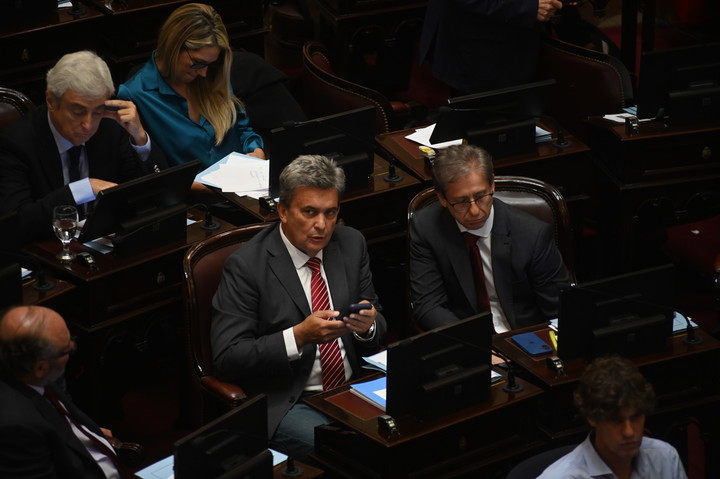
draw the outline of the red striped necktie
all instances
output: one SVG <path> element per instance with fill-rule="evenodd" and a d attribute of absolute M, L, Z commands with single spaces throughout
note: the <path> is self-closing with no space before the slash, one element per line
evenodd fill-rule
<path fill-rule="evenodd" d="M 339 386 L 345 382 L 345 370 L 337 338 L 333 341 L 319 345 L 322 376 L 322 382 L 323 390 L 327 390 L 335 388 Z M 328 289 L 320 271 L 320 259 L 314 257 L 309 259 L 306 265 L 311 269 L 311 294 L 312 308 L 313 312 L 320 311 L 330 310 L 330 306 Z"/>
<path fill-rule="evenodd" d="M 467 243 L 470 250 L 470 256 L 477 296 L 477 305 L 480 312 L 486 311 L 490 311 L 490 305 L 489 298 L 486 287 L 484 271 L 481 255 L 477 243 L 479 236 L 473 234 L 468 231 L 463 232 L 463 236 Z"/>

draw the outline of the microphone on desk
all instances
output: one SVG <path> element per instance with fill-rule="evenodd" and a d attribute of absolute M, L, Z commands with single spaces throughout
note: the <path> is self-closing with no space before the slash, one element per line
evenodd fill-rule
<path fill-rule="evenodd" d="M 524 388 L 521 384 L 517 383 L 515 375 L 514 368 L 513 364 L 507 356 L 496 348 L 491 346 L 491 351 L 496 354 L 504 360 L 507 367 L 507 382 L 505 386 L 503 386 L 503 391 L 513 394 L 518 393 L 524 390 Z"/>
<path fill-rule="evenodd" d="M 203 210 L 204 214 L 204 220 L 201 224 L 200 227 L 205 230 L 216 230 L 220 228 L 220 224 L 214 221 L 212 215 L 210 208 L 206 204 L 202 203 L 199 203 L 193 206 L 193 208 L 197 208 Z"/>
<path fill-rule="evenodd" d="M 303 475 L 304 469 L 296 464 L 293 457 L 289 454 L 289 450 L 287 446 L 284 442 L 275 440 L 269 440 L 269 445 L 276 447 L 284 452 L 287 457 L 285 467 L 282 469 L 281 474 L 284 477 L 299 477 Z"/>
<path fill-rule="evenodd" d="M 6 257 L 11 258 L 16 261 L 19 265 L 28 269 L 34 274 L 35 281 L 32 285 L 33 288 L 39 291 L 47 291 L 53 289 L 55 286 L 55 282 L 51 281 L 46 277 L 44 269 L 39 261 L 35 258 L 31 256 L 17 253 L 3 252 L 1 255 Z"/>
<path fill-rule="evenodd" d="M 395 183 L 402 181 L 404 177 L 397 172 L 397 160 L 386 148 L 379 144 L 374 142 L 369 142 L 365 139 L 356 135 L 345 129 L 336 126 L 327 122 L 324 122 L 319 119 L 312 119 L 304 121 L 287 121 L 283 122 L 282 127 L 286 129 L 312 124 L 317 124 L 342 134 L 369 148 L 388 162 L 388 174 L 383 177 L 386 182 Z"/>
<path fill-rule="evenodd" d="M 71 0 L 72 7 L 68 12 L 70 15 L 75 16 L 79 16 L 83 15 L 87 12 L 86 11 L 80 4 L 79 0 Z"/>

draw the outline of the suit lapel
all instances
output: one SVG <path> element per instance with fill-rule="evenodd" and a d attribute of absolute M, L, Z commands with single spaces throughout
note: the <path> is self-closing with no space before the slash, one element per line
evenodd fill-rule
<path fill-rule="evenodd" d="M 515 327 L 515 319 L 512 294 L 512 278 L 510 273 L 512 270 L 512 262 L 511 258 L 512 250 L 512 241 L 507 206 L 499 200 L 494 199 L 493 203 L 495 211 L 494 223 L 491 238 L 493 273 L 496 291 L 507 320 L 511 327 Z"/>
<path fill-rule="evenodd" d="M 303 314 L 303 318 L 311 315 L 311 308 L 307 301 L 306 296 L 299 279 L 293 263 L 280 235 L 279 224 L 270 232 L 267 250 L 270 255 L 269 266 L 271 270 L 285 290 L 287 294 Z"/>
<path fill-rule="evenodd" d="M 469 251 L 466 243 L 452 215 L 439 203 L 437 203 L 438 207 L 442 209 L 440 219 L 442 224 L 438 225 L 438 231 L 446 237 L 443 243 L 447 245 L 447 256 L 451 266 L 455 272 L 455 277 L 458 278 L 462 291 L 473 310 L 477 310 L 477 294 L 473 280 L 473 274 L 472 265 L 469 258 Z M 470 280 L 463 280 L 465 278 Z"/>
<path fill-rule="evenodd" d="M 355 299 L 349 297 L 349 292 L 347 280 L 348 276 L 339 246 L 334 236 L 323 251 L 323 265 L 328 281 L 329 287 L 334 309 L 339 310 Z"/>
<path fill-rule="evenodd" d="M 42 160 L 42 172 L 45 176 L 46 181 L 50 186 L 50 190 L 54 190 L 64 186 L 64 180 L 60 155 L 49 125 L 48 111 L 46 105 L 39 105 L 34 113 L 34 119 L 35 128 L 38 133 L 36 137 L 38 143 L 34 146 L 40 151 L 43 152 L 41 156 Z"/>

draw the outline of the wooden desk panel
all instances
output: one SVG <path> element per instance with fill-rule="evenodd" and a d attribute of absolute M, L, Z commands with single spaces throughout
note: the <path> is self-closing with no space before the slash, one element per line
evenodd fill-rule
<path fill-rule="evenodd" d="M 121 257 L 114 253 L 100 254 L 76 242 L 71 243 L 71 249 L 75 252 L 88 251 L 95 257 L 97 268 L 91 269 L 74 261 L 63 265 L 55 256 L 61 249 L 60 241 L 52 240 L 33 243 L 24 248 L 25 252 L 35 257 L 52 270 L 54 275 L 76 286 L 77 301 L 64 301 L 62 313 L 67 315 L 69 322 L 81 330 L 89 332 L 109 326 L 147 312 L 181 301 L 182 261 L 183 254 L 192 244 L 235 227 L 221 220 L 217 220 L 222 226 L 216 230 L 205 230 L 201 228 L 202 214 L 193 218 L 200 221 L 188 226 L 186 239 L 128 257 Z"/>
<path fill-rule="evenodd" d="M 708 406 L 720 401 L 720 384 L 717 380 L 720 375 L 720 342 L 699 329 L 695 334 L 704 341 L 697 345 L 688 345 L 683 342 L 684 334 L 673 336 L 668 339 L 666 350 L 653 354 L 630 358 L 653 385 L 657 394 L 658 404 L 656 414 L 666 414 L 684 412 L 692 413 L 696 408 Z M 551 437 L 571 435 L 585 429 L 585 424 L 576 418 L 571 396 L 583 372 L 589 363 L 583 359 L 564 361 L 566 376 L 559 376 L 547 367 L 544 356 L 532 358 L 511 341 L 512 335 L 533 330 L 542 336 L 547 334 L 548 328 L 540 325 L 495 335 L 493 339 L 493 346 L 528 373 L 525 377 L 548 392 L 540 400 L 537 416 L 540 426 Z"/>
<path fill-rule="evenodd" d="M 431 420 L 421 421 L 410 416 L 395 418 L 400 434 L 393 436 L 379 428 L 376 416 L 383 412 L 376 408 L 376 414 L 368 416 L 364 406 L 359 408 L 354 402 L 361 399 L 337 400 L 339 396 L 350 394 L 347 386 L 308 398 L 306 402 L 335 420 L 331 425 L 316 428 L 316 456 L 324 466 L 350 477 L 417 477 L 438 478 L 476 470 L 537 447 L 541 442 L 536 436 L 533 414 L 536 397 L 541 394 L 541 389 L 520 379 L 524 390 L 516 394 L 508 394 L 502 390 L 502 385 L 492 385 L 489 399 L 477 405 Z"/>

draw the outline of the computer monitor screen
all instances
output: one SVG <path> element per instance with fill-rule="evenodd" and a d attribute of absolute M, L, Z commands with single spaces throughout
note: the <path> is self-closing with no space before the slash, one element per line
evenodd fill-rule
<path fill-rule="evenodd" d="M 615 353 L 625 356 L 642 355 L 665 350 L 667 338 L 671 336 L 674 311 L 672 306 L 674 293 L 674 269 L 672 265 L 663 265 L 651 268 L 593 281 L 570 287 L 561 291 L 558 330 L 558 354 L 564 361 L 579 358 L 591 359 L 604 354 Z"/>
<path fill-rule="evenodd" d="M 639 118 L 666 118 L 667 123 L 679 125 L 695 124 L 720 120 L 720 42 L 686 47 L 643 52 L 641 59 L 637 101 L 637 113 Z"/>
<path fill-rule="evenodd" d="M 263 395 L 258 395 L 178 441 L 174 445 L 174 474 L 177 479 L 215 478 L 273 478 L 272 454 L 268 450 L 267 398 Z"/>
<path fill-rule="evenodd" d="M 452 98 L 448 100 L 448 108 L 441 109 L 440 116 L 431 136 L 431 143 L 438 143 L 462 138 L 473 144 L 483 147 L 495 156 L 503 156 L 530 151 L 535 147 L 535 127 L 537 119 L 543 116 L 545 106 L 556 83 L 554 78 L 542 81 Z"/>
<path fill-rule="evenodd" d="M 266 139 L 266 151 L 270 162 L 269 187 L 271 197 L 276 198 L 279 193 L 279 176 L 283 169 L 298 156 L 309 154 L 323 155 L 334 159 L 345 170 L 347 187 L 365 186 L 374 168 L 375 107 L 369 106 L 362 108 L 303 122 L 272 130 Z"/>
<path fill-rule="evenodd" d="M 488 313 L 468 318 L 448 326 L 439 328 L 396 342 L 388 347 L 388 357 L 386 410 L 389 415 L 396 417 L 411 414 L 422 419 L 436 417 L 484 401 L 489 397 L 491 356 L 492 316 Z"/>
<path fill-rule="evenodd" d="M 145 227 L 161 222 L 167 218 L 182 215 L 182 222 L 178 222 L 182 227 L 182 232 L 187 224 L 183 213 L 187 208 L 184 202 L 201 164 L 199 160 L 186 163 L 140 177 L 101 191 L 97 196 L 92 212 L 88 217 L 79 235 L 79 241 L 84 242 L 112 234 L 128 234 Z"/>

